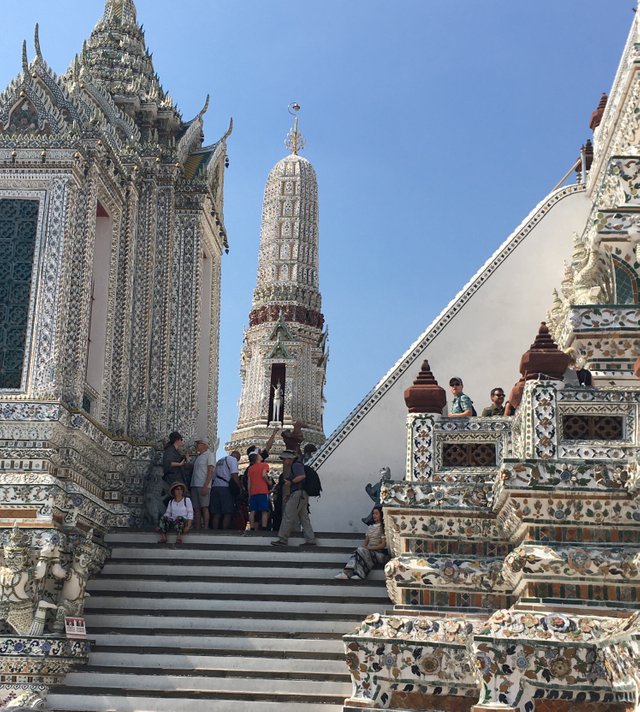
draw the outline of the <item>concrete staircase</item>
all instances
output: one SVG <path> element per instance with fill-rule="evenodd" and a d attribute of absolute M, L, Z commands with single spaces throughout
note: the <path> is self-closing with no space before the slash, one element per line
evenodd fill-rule
<path fill-rule="evenodd" d="M 337 712 L 351 692 L 341 636 L 349 632 L 369 613 L 382 611 L 389 605 L 382 571 L 373 571 L 369 580 L 360 583 L 332 579 L 361 540 L 362 535 L 319 535 L 317 548 L 297 548 L 302 539 L 291 539 L 288 548 L 270 547 L 272 536 L 213 533 L 191 533 L 182 548 L 159 547 L 155 532 L 119 531 L 108 536 L 113 555 L 99 576 L 90 583 L 86 614 L 88 634 L 95 642 L 88 666 L 68 675 L 63 688 L 55 688 L 47 699 L 51 709 L 60 712 L 265 712 L 270 711 Z"/>

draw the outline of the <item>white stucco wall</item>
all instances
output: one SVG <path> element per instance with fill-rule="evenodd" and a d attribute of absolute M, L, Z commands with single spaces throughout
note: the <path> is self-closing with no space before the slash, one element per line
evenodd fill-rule
<path fill-rule="evenodd" d="M 86 372 L 86 381 L 89 385 L 98 395 L 102 395 L 102 383 L 104 374 L 109 280 L 112 245 L 113 222 L 111 217 L 98 215 L 96 221 L 94 251 L 92 273 L 92 293 L 90 327 Z"/>
<path fill-rule="evenodd" d="M 315 531 L 359 531 L 365 529 L 359 519 L 370 509 L 371 503 L 364 490 L 366 482 L 377 482 L 380 468 L 389 465 L 393 479 L 404 478 L 406 451 L 406 407 L 402 393 L 414 380 L 424 358 L 428 359 L 435 378 L 451 398 L 447 384 L 451 376 L 460 376 L 478 412 L 490 402 L 489 392 L 495 386 L 500 386 L 508 392 L 519 376 L 518 368 L 521 354 L 529 348 L 551 304 L 552 290 L 560 285 L 563 274 L 563 261 L 571 258 L 573 233 L 583 231 L 590 205 L 584 191 L 574 192 L 565 188 L 549 195 L 540 203 L 408 350 L 391 370 L 329 438 L 317 456 L 316 465 L 323 484 L 323 496 L 312 504 L 312 520 Z M 386 390 L 377 402 L 377 395 Z"/>

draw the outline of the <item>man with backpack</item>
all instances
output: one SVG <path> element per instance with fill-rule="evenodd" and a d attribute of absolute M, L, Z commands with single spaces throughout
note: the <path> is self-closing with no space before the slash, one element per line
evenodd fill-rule
<path fill-rule="evenodd" d="M 279 455 L 284 467 L 290 469 L 289 475 L 285 475 L 284 492 L 284 498 L 285 502 L 281 525 L 278 534 L 278 538 L 270 543 L 274 546 L 287 546 L 289 536 L 301 526 L 305 541 L 300 546 L 316 546 L 315 534 L 311 525 L 309 515 L 309 495 L 305 487 L 307 475 L 305 471 L 305 466 L 297 459 L 296 454 L 291 451 L 286 450 Z"/>
<path fill-rule="evenodd" d="M 453 397 L 451 408 L 449 410 L 449 417 L 468 417 L 477 415 L 472 401 L 463 391 L 463 382 L 461 378 L 457 377 L 450 378 L 449 384 Z"/>

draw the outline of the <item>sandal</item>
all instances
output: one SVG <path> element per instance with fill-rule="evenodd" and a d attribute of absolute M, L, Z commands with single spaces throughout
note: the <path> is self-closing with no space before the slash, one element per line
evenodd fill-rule
<path fill-rule="evenodd" d="M 168 541 L 166 536 L 160 536 L 162 537 L 158 540 L 158 544 L 167 544 L 168 542 Z"/>
<path fill-rule="evenodd" d="M 183 538 L 181 537 L 177 537 L 176 540 L 176 545 L 180 545 L 183 544 Z"/>

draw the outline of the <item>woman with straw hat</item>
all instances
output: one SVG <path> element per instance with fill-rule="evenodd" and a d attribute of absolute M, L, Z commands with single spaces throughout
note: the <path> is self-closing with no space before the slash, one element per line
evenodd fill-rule
<path fill-rule="evenodd" d="M 186 497 L 186 487 L 184 483 L 177 481 L 171 485 L 170 489 L 171 499 L 168 504 L 165 514 L 161 518 L 159 524 L 159 529 L 161 533 L 159 543 L 163 544 L 167 544 L 167 533 L 174 527 L 177 535 L 176 544 L 183 544 L 183 536 L 189 532 L 193 523 L 193 507 L 190 498 Z"/>

